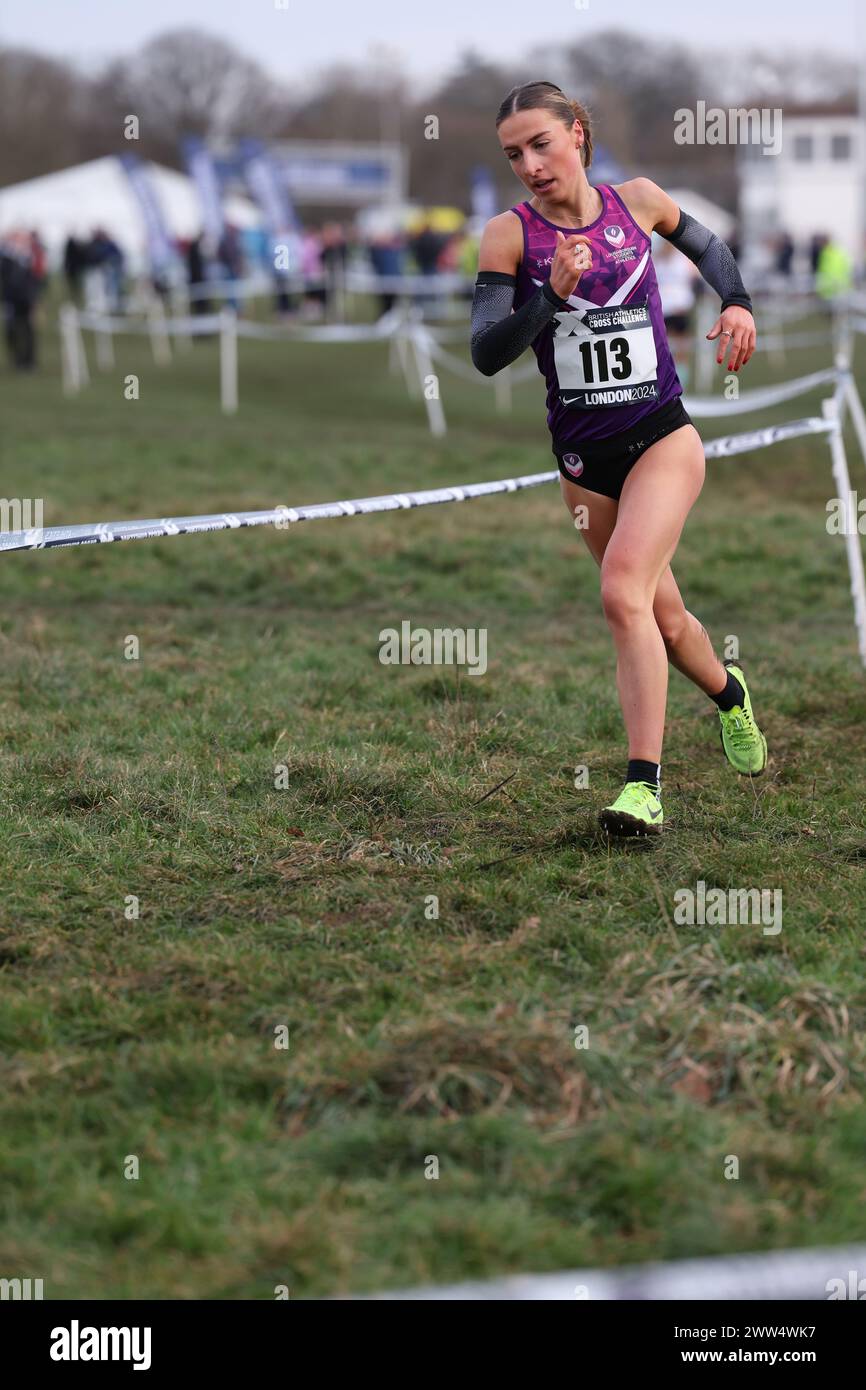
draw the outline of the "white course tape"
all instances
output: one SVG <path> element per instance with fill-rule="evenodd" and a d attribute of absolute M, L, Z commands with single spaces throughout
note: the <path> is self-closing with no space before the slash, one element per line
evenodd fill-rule
<path fill-rule="evenodd" d="M 383 316 L 377 323 L 360 325 L 330 324 L 296 326 L 292 325 L 282 326 L 258 323 L 246 320 L 238 320 L 236 331 L 241 337 L 289 342 L 297 341 L 314 342 L 355 342 L 380 340 L 392 336 L 398 329 L 397 321 Z"/>
<path fill-rule="evenodd" d="M 432 275 L 378 275 L 374 272 L 361 269 L 351 269 L 346 272 L 345 288 L 351 292 L 429 296 L 434 297 L 450 293 L 473 290 L 474 278 L 453 272 L 442 272 Z"/>
<path fill-rule="evenodd" d="M 278 530 L 298 521 L 336 518 L 446 503 L 524 489 L 555 480 L 559 475 L 553 471 L 518 478 L 415 492 L 291 507 L 282 506 L 265 511 L 120 522 L 96 523 L 4 533 L 0 533 L 0 551 L 35 549 L 150 538 L 273 524 Z"/>
<path fill-rule="evenodd" d="M 218 314 L 170 318 L 160 316 L 142 323 L 136 323 L 125 317 L 110 316 L 87 312 L 80 312 L 77 317 L 78 325 L 89 330 L 133 334 L 151 334 L 155 329 L 161 333 L 180 333 L 193 335 L 219 332 L 221 319 Z"/>
<path fill-rule="evenodd" d="M 476 368 L 445 348 L 425 330 L 425 339 L 430 356 L 435 361 L 439 361 L 455 374 L 464 379 L 469 380 L 476 385 L 492 381 L 492 378 L 485 378 L 481 376 Z"/>
<path fill-rule="evenodd" d="M 755 351 L 771 351 L 802 348 L 831 343 L 833 339 L 833 334 L 826 330 L 791 334 L 784 333 L 778 334 L 762 335 L 756 345 Z"/>
<path fill-rule="evenodd" d="M 209 280 L 186 287 L 187 297 L 192 300 L 209 299 L 272 298 L 281 293 L 299 293 L 311 289 L 321 289 L 328 283 L 323 276 L 306 276 L 299 274 L 275 272 L 273 278 L 248 278 L 244 280 Z"/>
<path fill-rule="evenodd" d="M 698 418 L 720 417 L 740 413 L 747 413 L 781 403 L 807 393 L 823 385 L 836 382 L 841 373 L 835 368 L 828 368 L 794 380 L 748 391 L 734 399 L 711 397 L 683 397 L 683 403 L 690 414 Z M 423 333 L 431 359 L 440 362 L 455 374 L 477 385 L 493 379 L 479 379 L 479 374 L 472 366 L 448 350 L 423 326 L 419 331 Z M 538 374 L 537 364 L 533 362 L 512 369 L 512 384 L 518 384 Z"/>
<path fill-rule="evenodd" d="M 720 417 L 763 409 L 807 393 L 816 388 L 837 381 L 842 373 L 836 368 L 828 368 L 821 371 L 785 382 L 744 392 L 736 399 L 721 399 L 717 397 L 683 397 L 683 404 L 690 415 L 700 418 Z"/>
<path fill-rule="evenodd" d="M 341 342 L 373 341 L 389 337 L 397 331 L 400 321 L 395 317 L 384 315 L 374 324 L 351 325 L 337 324 L 277 326 L 237 318 L 235 330 L 238 336 L 284 341 Z M 138 323 L 126 318 L 106 316 L 92 313 L 79 313 L 78 326 L 92 331 L 148 335 L 153 332 L 153 322 Z M 221 314 L 171 318 L 157 319 L 158 332 L 195 335 L 218 333 L 224 321 Z"/>
<path fill-rule="evenodd" d="M 858 1291 L 858 1273 L 866 1268 L 866 1245 L 724 1256 L 610 1269 L 580 1269 L 543 1274 L 521 1274 L 490 1281 L 426 1287 L 361 1296 L 373 1300 L 524 1301 L 666 1301 L 687 1302 L 695 1300 L 753 1301 L 827 1301 L 832 1293 L 834 1299 L 863 1298 Z"/>
<path fill-rule="evenodd" d="M 423 330 L 431 358 L 440 361 L 456 375 L 470 381 L 475 385 L 494 384 L 497 377 L 483 378 L 474 367 L 445 348 L 441 344 L 441 338 L 424 325 Z M 533 358 L 532 362 L 516 367 L 510 366 L 510 384 L 519 384 L 532 378 L 536 378 L 539 374 L 537 363 Z M 465 342 L 466 334 L 461 333 L 461 337 Z"/>
<path fill-rule="evenodd" d="M 289 507 L 283 506 L 263 511 L 72 525 L 0 533 L 0 551 L 28 550 L 153 538 L 272 524 L 281 530 L 299 521 L 338 518 L 461 501 L 530 488 L 557 480 L 559 471 L 549 471 L 516 478 L 359 499 Z M 739 435 L 714 439 L 705 444 L 706 458 L 727 457 L 799 436 L 826 433 L 838 429 L 837 421 L 813 417 L 767 427 Z"/>

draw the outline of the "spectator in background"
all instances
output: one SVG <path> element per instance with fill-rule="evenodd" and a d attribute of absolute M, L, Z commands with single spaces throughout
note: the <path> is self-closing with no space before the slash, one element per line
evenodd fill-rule
<path fill-rule="evenodd" d="M 439 257 L 449 237 L 436 231 L 429 222 L 425 222 L 418 231 L 409 241 L 409 247 L 414 257 L 421 275 L 432 276 L 437 272 Z"/>
<path fill-rule="evenodd" d="M 815 288 L 818 295 L 826 301 L 830 301 L 850 291 L 853 284 L 853 271 L 851 257 L 843 245 L 825 236 L 818 259 L 815 276 Z"/>
<path fill-rule="evenodd" d="M 326 310 L 330 313 L 332 300 L 335 290 L 336 282 L 344 277 L 348 261 L 348 243 L 342 225 L 338 222 L 326 222 L 321 231 L 321 260 L 325 277 L 325 297 Z"/>
<path fill-rule="evenodd" d="M 297 312 L 300 301 L 299 289 L 303 267 L 304 234 L 298 224 L 277 231 L 271 243 L 270 257 L 275 287 L 275 309 L 282 319 L 290 318 Z"/>
<path fill-rule="evenodd" d="M 47 278 L 48 270 L 46 249 L 37 230 L 33 229 L 29 232 L 31 267 L 41 289 Z"/>
<path fill-rule="evenodd" d="M 301 261 L 301 271 L 304 281 L 302 315 L 307 318 L 323 318 L 327 302 L 327 295 L 322 254 L 323 247 L 320 232 L 311 228 L 303 234 L 300 251 Z"/>
<path fill-rule="evenodd" d="M 471 303 L 474 296 L 474 282 L 477 275 L 480 241 L 478 237 L 470 234 L 464 230 L 455 234 L 450 251 L 453 257 L 453 269 L 468 280 L 466 287 L 459 292 L 459 297 Z"/>
<path fill-rule="evenodd" d="M 36 344 L 33 316 L 41 285 L 41 279 L 34 268 L 31 235 L 23 231 L 13 231 L 5 236 L 0 244 L 0 298 L 3 310 L 5 339 L 12 364 L 19 370 L 32 370 L 36 364 Z"/>
<path fill-rule="evenodd" d="M 398 230 L 390 234 L 383 234 L 374 238 L 368 246 L 368 252 L 374 272 L 380 276 L 398 277 L 403 275 L 405 248 L 405 242 L 403 236 Z M 395 291 L 382 289 L 380 293 L 380 312 L 384 314 L 392 308 L 397 298 Z"/>
<path fill-rule="evenodd" d="M 230 279 L 237 280 L 241 278 L 243 273 L 243 263 L 239 232 L 236 226 L 227 223 L 219 243 L 217 254 Z"/>
<path fill-rule="evenodd" d="M 236 227 L 227 223 L 219 242 L 217 250 L 217 261 L 221 278 L 229 282 L 230 289 L 243 276 L 243 260 L 239 233 Z M 230 292 L 225 302 L 237 312 L 239 307 L 237 297 Z"/>
<path fill-rule="evenodd" d="M 421 275 L 430 278 L 439 272 L 439 259 L 450 236 L 435 230 L 429 222 L 424 222 L 420 228 L 409 240 L 409 247 Z M 435 295 L 422 293 L 415 296 L 415 302 L 419 304 L 434 304 Z"/>
<path fill-rule="evenodd" d="M 777 239 L 775 250 L 775 263 L 774 267 L 776 272 L 788 278 L 791 276 L 795 245 L 791 236 L 787 231 L 783 231 Z"/>
<path fill-rule="evenodd" d="M 89 246 L 85 247 L 86 264 L 87 268 L 97 270 L 100 274 L 109 313 L 122 313 L 123 307 L 124 256 L 118 245 L 103 228 L 95 228 Z"/>
<path fill-rule="evenodd" d="M 203 234 L 199 233 L 187 246 L 185 254 L 188 284 L 190 293 L 190 304 L 193 314 L 200 315 L 208 315 L 211 311 L 211 303 L 207 297 L 198 293 L 198 287 L 206 284 L 206 264 L 203 246 Z"/>
<path fill-rule="evenodd" d="M 822 233 L 814 233 L 810 239 L 809 250 L 810 269 L 813 276 L 817 275 L 818 265 L 822 250 L 828 241 L 827 236 Z"/>
<path fill-rule="evenodd" d="M 87 262 L 84 243 L 71 235 L 67 239 L 64 250 L 63 266 L 69 294 L 76 304 L 81 304 L 83 277 Z"/>

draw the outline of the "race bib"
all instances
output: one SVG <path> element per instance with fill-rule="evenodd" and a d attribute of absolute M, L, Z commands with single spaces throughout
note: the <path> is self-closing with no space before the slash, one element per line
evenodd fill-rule
<path fill-rule="evenodd" d="M 588 309 L 584 311 L 564 311 L 556 314 L 553 341 L 555 366 L 563 405 L 577 409 L 633 404 L 658 399 L 656 347 L 647 302 Z"/>

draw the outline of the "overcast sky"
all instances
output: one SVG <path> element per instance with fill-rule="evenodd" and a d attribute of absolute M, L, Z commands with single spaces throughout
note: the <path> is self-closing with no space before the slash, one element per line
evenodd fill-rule
<path fill-rule="evenodd" d="M 305 78 L 329 62 L 368 58 L 373 39 L 398 49 L 409 77 L 425 87 L 445 73 L 469 46 L 493 60 L 512 60 L 538 43 L 574 42 L 580 35 L 611 27 L 624 27 L 636 33 L 673 38 L 705 48 L 762 45 L 824 50 L 853 57 L 858 47 L 862 53 L 864 24 L 856 19 L 856 9 L 865 9 L 864 0 L 724 0 L 696 5 L 690 0 L 550 0 L 542 7 L 525 0 L 311 0 L 148 0 L 0 0 L 0 43 L 30 47 L 48 55 L 77 59 L 89 66 L 135 48 L 166 29 L 195 26 L 225 38 L 280 77 Z"/>

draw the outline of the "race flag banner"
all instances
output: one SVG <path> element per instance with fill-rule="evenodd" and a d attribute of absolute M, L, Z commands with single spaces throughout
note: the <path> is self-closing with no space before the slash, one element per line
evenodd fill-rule
<path fill-rule="evenodd" d="M 153 275 L 160 275 L 173 261 L 175 253 L 148 167 L 138 156 L 127 152 L 119 157 L 139 205 L 145 227 L 149 262 Z"/>
<path fill-rule="evenodd" d="M 208 146 L 200 137 L 188 136 L 183 139 L 181 143 L 188 172 L 196 187 L 201 205 L 203 231 L 214 247 L 218 246 L 223 235 L 225 227 L 220 181 L 214 161 Z"/>
<path fill-rule="evenodd" d="M 263 212 L 271 241 L 271 256 L 275 269 L 288 273 L 299 270 L 301 228 L 278 161 L 260 140 L 246 139 L 239 143 L 238 157 L 249 190 Z M 279 249 L 285 247 L 284 263 L 280 262 Z"/>
<path fill-rule="evenodd" d="M 490 168 L 484 165 L 477 165 L 472 168 L 471 179 L 471 208 L 473 217 L 487 222 L 498 212 L 496 188 Z"/>

